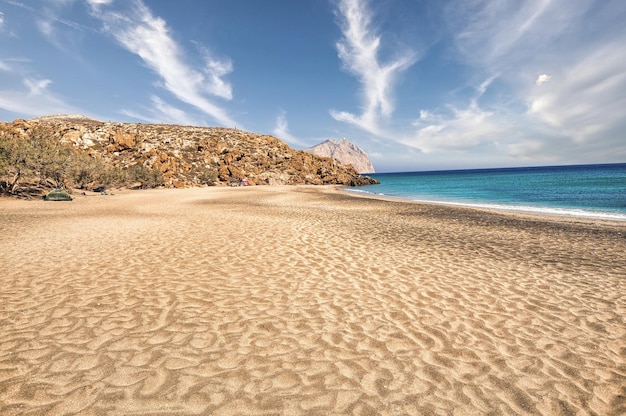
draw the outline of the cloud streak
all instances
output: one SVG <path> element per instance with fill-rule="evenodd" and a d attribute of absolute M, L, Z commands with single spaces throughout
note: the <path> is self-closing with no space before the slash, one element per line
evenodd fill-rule
<path fill-rule="evenodd" d="M 446 106 L 446 112 L 438 113 L 431 113 L 425 110 L 420 111 L 420 117 L 412 123 L 416 130 L 415 134 L 402 137 L 398 141 L 408 146 L 416 148 L 425 153 L 430 153 L 440 151 L 465 151 L 480 145 L 496 143 L 501 134 L 505 132 L 504 124 L 495 112 L 482 109 L 478 103 L 479 99 L 487 90 L 494 78 L 490 78 L 477 87 L 477 94 L 466 108 L 459 108 L 450 104 Z"/>
<path fill-rule="evenodd" d="M 44 114 L 61 113 L 79 113 L 79 110 L 65 102 L 65 100 L 52 92 L 48 87 L 53 83 L 49 79 L 26 77 L 22 77 L 22 84 L 24 88 L 20 89 L 0 90 L 0 108 L 20 114 L 32 116 L 39 116 Z"/>
<path fill-rule="evenodd" d="M 283 110 L 277 117 L 275 126 L 273 130 L 273 134 L 278 138 L 284 140 L 289 143 L 302 146 L 305 144 L 301 140 L 292 135 L 292 134 L 289 130 L 288 122 L 286 116 L 286 114 Z"/>
<path fill-rule="evenodd" d="M 376 134 L 381 134 L 380 117 L 389 118 L 395 110 L 392 95 L 394 85 L 400 73 L 415 63 L 417 56 L 413 51 L 406 51 L 387 63 L 380 63 L 379 54 L 381 46 L 381 37 L 372 29 L 372 16 L 364 0 L 340 0 L 337 11 L 340 16 L 343 37 L 336 45 L 338 56 L 345 70 L 357 77 L 362 86 L 362 112 L 359 116 L 348 112 L 331 110 L 332 117 L 339 121 L 351 123 L 366 131 Z"/>
<path fill-rule="evenodd" d="M 626 127 L 622 110 L 626 104 L 626 53 L 621 45 L 626 41 L 626 32 L 620 22 L 620 6 L 615 3 L 596 3 L 585 1 L 572 3 L 555 0 L 530 0 L 526 2 L 459 1 L 450 5 L 448 21 L 459 61 L 471 68 L 468 77 L 490 77 L 488 82 L 475 89 L 477 95 L 469 99 L 469 104 L 448 104 L 443 107 L 445 111 L 423 111 L 413 125 L 417 128 L 414 134 L 400 139 L 403 144 L 420 149 L 425 153 L 442 152 L 488 152 L 513 160 L 531 158 L 536 161 L 580 160 L 582 155 L 593 161 L 600 161 L 601 148 L 613 148 L 622 155 L 626 153 L 622 133 Z M 485 95 L 495 77 L 496 73 L 499 84 L 498 94 Z M 582 29 L 590 27 L 603 28 L 603 33 L 591 34 Z"/>
<path fill-rule="evenodd" d="M 184 125 L 195 125 L 193 126 L 203 125 L 199 121 L 191 117 L 183 110 L 169 104 L 159 97 L 155 95 L 150 97 L 152 106 L 146 109 L 147 113 L 140 113 L 136 111 L 126 109 L 122 110 L 122 114 L 136 119 L 158 124 L 164 123 Z"/>
<path fill-rule="evenodd" d="M 489 68 L 498 71 L 513 69 L 515 65 L 525 64 L 527 59 L 543 58 L 547 47 L 553 44 L 565 32 L 571 28 L 570 24 L 581 16 L 589 5 L 587 0 L 576 2 L 564 2 L 557 0 L 530 0 L 521 2 L 512 0 L 499 1 L 481 0 L 470 2 L 463 0 L 458 0 L 449 4 L 447 11 L 448 26 L 453 29 L 453 36 L 457 49 L 465 62 L 480 68 Z"/>
<path fill-rule="evenodd" d="M 572 138 L 577 143 L 591 141 L 600 136 L 617 144 L 623 141 L 623 129 L 626 125 L 622 111 L 626 106 L 626 53 L 622 46 L 623 42 L 615 42 L 597 50 L 577 61 L 560 69 L 558 81 L 546 84 L 531 93 L 529 103 L 529 112 L 553 127 L 560 133 Z"/>
<path fill-rule="evenodd" d="M 90 0 L 91 14 L 103 22 L 105 32 L 113 37 L 121 46 L 140 57 L 146 65 L 160 77 L 163 87 L 178 99 L 200 110 L 224 126 L 233 126 L 238 125 L 221 106 L 216 104 L 208 96 L 217 97 L 228 100 L 232 99 L 232 87 L 223 77 L 232 71 L 232 63 L 228 60 L 220 60 L 211 56 L 206 49 L 203 51 L 206 63 L 202 71 L 197 70 L 185 63 L 182 49 L 171 37 L 169 28 L 164 20 L 153 15 L 150 9 L 140 0 L 134 1 L 131 11 L 122 13 L 106 9 L 109 2 L 100 0 Z"/>

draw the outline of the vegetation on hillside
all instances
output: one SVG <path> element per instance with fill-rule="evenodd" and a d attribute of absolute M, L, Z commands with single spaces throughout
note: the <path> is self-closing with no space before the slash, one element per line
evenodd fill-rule
<path fill-rule="evenodd" d="M 358 186 L 376 183 L 373 179 L 359 175 L 353 166 L 340 164 L 333 159 L 293 149 L 276 137 L 229 128 L 106 122 L 73 116 L 62 115 L 28 120 L 19 119 L 9 123 L 0 121 L 0 194 L 28 196 L 40 195 L 51 188 L 80 189 L 95 189 L 103 186 L 110 187 L 150 188 L 159 186 L 180 188 L 198 186 L 277 185 L 335 185 Z"/>
<path fill-rule="evenodd" d="M 70 144 L 62 142 L 47 129 L 40 126 L 34 126 L 28 135 L 15 135 L 0 130 L 0 193 L 7 195 L 29 195 L 41 193 L 44 188 L 77 188 L 84 189 L 95 186 L 121 186 L 140 183 L 143 188 L 156 187 L 163 184 L 162 175 L 140 165 L 134 165 L 125 169 L 108 165 L 101 160 L 85 152 L 80 151 Z"/>

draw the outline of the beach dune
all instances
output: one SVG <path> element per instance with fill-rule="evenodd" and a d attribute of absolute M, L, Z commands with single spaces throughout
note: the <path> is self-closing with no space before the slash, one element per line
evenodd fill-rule
<path fill-rule="evenodd" d="M 626 223 L 543 217 L 355 197 L 333 188 L 300 186 L 159 190 L 76 197 L 71 203 L 0 199 L 0 415 L 122 414 L 127 415 L 379 415 L 618 415 L 626 412 Z"/>

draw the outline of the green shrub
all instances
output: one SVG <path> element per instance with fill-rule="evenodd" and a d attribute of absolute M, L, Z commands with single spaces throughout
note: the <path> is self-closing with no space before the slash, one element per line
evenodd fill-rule
<path fill-rule="evenodd" d="M 203 170 L 197 175 L 198 180 L 202 183 L 211 186 L 215 185 L 216 182 L 218 178 L 218 173 L 217 171 L 212 169 L 207 168 Z"/>
<path fill-rule="evenodd" d="M 137 164 L 137 165 L 130 166 L 127 170 L 128 177 L 127 179 L 131 182 L 141 182 L 143 188 L 153 188 L 164 185 L 164 179 L 162 173 L 157 171 L 152 170 L 142 165 Z"/>
<path fill-rule="evenodd" d="M 88 154 L 80 152 L 76 152 L 70 162 L 68 169 L 68 178 L 81 189 L 85 189 L 90 184 L 98 183 L 98 185 L 110 185 L 110 183 L 103 183 L 105 167 L 104 163 L 99 159 L 93 157 Z"/>

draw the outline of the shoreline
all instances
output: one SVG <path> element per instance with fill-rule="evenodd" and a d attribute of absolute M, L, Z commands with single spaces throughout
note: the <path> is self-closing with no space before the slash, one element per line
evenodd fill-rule
<path fill-rule="evenodd" d="M 574 220 L 354 196 L 335 186 L 252 187 L 122 191 L 111 195 L 77 196 L 72 203 L 0 199 L 0 250 L 4 257 L 0 300 L 0 413 L 9 415 L 86 413 L 99 414 L 338 414 L 620 414 L 626 410 L 626 305 L 623 298 L 626 270 L 626 223 Z"/>
<path fill-rule="evenodd" d="M 412 199 L 405 197 L 397 197 L 380 194 L 376 194 L 361 190 L 345 188 L 345 192 L 357 196 L 376 198 L 380 198 L 384 200 L 400 201 L 427 204 L 431 204 L 482 210 L 503 213 L 523 214 L 550 217 L 556 217 L 605 221 L 626 222 L 626 214 L 570 208 L 551 207 L 539 207 L 516 205 L 510 205 L 491 203 L 480 203 L 427 200 Z"/>
<path fill-rule="evenodd" d="M 194 190 L 247 189 L 259 189 L 266 188 L 290 190 L 301 189 L 309 189 L 318 191 L 322 193 L 336 193 L 357 198 L 369 199 L 399 203 L 412 204 L 491 213 L 518 218 L 536 219 L 541 221 L 603 225 L 610 227 L 615 226 L 619 228 L 626 226 L 626 216 L 617 218 L 600 212 L 578 210 L 574 212 L 567 211 L 562 213 L 557 209 L 545 211 L 541 208 L 516 206 L 509 207 L 496 204 L 478 204 L 429 200 L 417 200 L 401 197 L 397 197 L 381 194 L 376 194 L 343 185 L 261 185 L 249 187 L 195 187 L 178 189 L 174 188 L 126 189 L 113 188 L 105 196 L 109 196 L 155 192 L 182 192 Z M 77 199 L 104 196 L 99 193 L 87 191 L 85 195 L 80 194 L 83 190 L 73 190 L 72 198 Z M 32 202 L 39 201 L 39 198 L 25 199 L 0 196 L 0 209 L 4 201 L 17 201 Z"/>
<path fill-rule="evenodd" d="M 337 187 L 338 191 L 352 197 L 385 201 L 403 204 L 412 204 L 435 207 L 439 207 L 444 210 L 446 209 L 497 215 L 514 219 L 534 220 L 540 222 L 587 225 L 592 226 L 601 226 L 607 228 L 626 229 L 626 220 L 612 218 L 585 216 L 580 216 L 572 214 L 564 214 L 536 211 L 529 211 L 513 209 L 505 209 L 493 206 L 473 205 L 470 204 L 415 200 L 398 197 L 351 191 L 341 187 Z"/>

